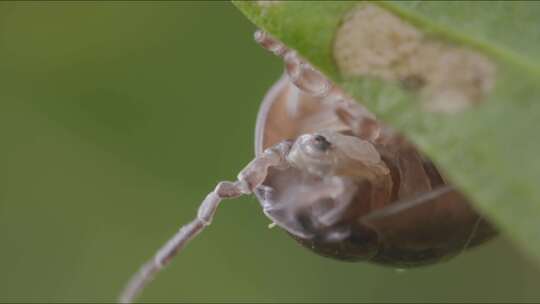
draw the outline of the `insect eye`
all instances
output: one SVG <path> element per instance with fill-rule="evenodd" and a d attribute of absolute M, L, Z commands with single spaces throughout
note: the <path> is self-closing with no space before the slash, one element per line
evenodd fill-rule
<path fill-rule="evenodd" d="M 316 135 L 314 139 L 314 143 L 313 144 L 315 148 L 323 152 L 324 152 L 330 149 L 332 145 L 324 136 L 320 135 Z"/>

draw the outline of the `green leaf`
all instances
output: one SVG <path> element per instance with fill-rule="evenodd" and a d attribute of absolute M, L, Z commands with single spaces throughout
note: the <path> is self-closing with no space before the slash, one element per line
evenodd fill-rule
<path fill-rule="evenodd" d="M 539 132 L 540 110 L 540 14 L 540 2 L 457 2 L 389 1 L 372 3 L 399 17 L 429 37 L 471 50 L 488 58 L 496 67 L 495 86 L 481 104 L 456 114 L 433 113 L 422 110 L 417 96 L 406 91 L 395 81 L 384 81 L 371 77 L 344 77 L 339 71 L 332 53 L 335 34 L 343 19 L 343 15 L 358 4 L 353 2 L 292 2 L 284 1 L 271 5 L 239 1 L 234 4 L 255 24 L 281 40 L 299 53 L 368 107 L 383 120 L 405 133 L 444 169 L 448 176 L 473 199 L 477 207 L 497 224 L 503 233 L 507 234 L 540 261 L 540 136 Z"/>

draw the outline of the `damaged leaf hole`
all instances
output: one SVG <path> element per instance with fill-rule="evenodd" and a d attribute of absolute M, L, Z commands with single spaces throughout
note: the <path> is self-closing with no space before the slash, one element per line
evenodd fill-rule
<path fill-rule="evenodd" d="M 427 37 L 413 26 L 374 4 L 362 4 L 348 11 L 336 33 L 333 48 L 334 59 L 342 75 L 348 77 L 360 76 L 377 78 L 388 81 L 400 81 L 404 88 L 418 93 L 423 109 L 431 112 L 454 113 L 462 111 L 485 100 L 493 88 L 495 80 L 495 65 L 485 56 L 468 48 L 455 46 L 447 42 L 439 41 Z"/>
<path fill-rule="evenodd" d="M 200 205 L 195 219 L 181 228 L 132 278 L 120 296 L 120 302 L 131 303 L 160 270 L 167 265 L 185 245 L 211 224 L 214 215 L 222 200 L 236 198 L 243 195 L 255 195 L 265 216 L 304 247 L 322 256 L 345 261 L 367 261 L 400 269 L 437 263 L 455 256 L 492 238 L 496 233 L 495 228 L 473 208 L 466 197 L 448 182 L 443 173 L 404 136 L 378 120 L 372 113 L 334 84 L 293 50 L 265 32 L 257 31 L 254 38 L 260 45 L 283 59 L 286 70 L 263 99 L 257 118 L 255 133 L 255 158 L 239 173 L 236 181 L 221 181 L 206 197 Z M 388 51 L 376 52 L 369 48 L 349 49 L 340 66 L 344 72 L 400 79 L 411 89 L 423 91 L 440 85 L 435 78 L 422 69 L 399 74 L 389 64 L 404 57 Z M 407 41 L 406 46 L 398 45 L 398 54 L 413 54 L 419 50 L 414 38 L 420 33 L 410 30 L 404 39 L 399 33 L 391 34 L 390 42 Z M 355 54 L 377 54 L 364 61 L 355 60 Z M 381 13 L 368 6 L 370 15 Z M 344 23 L 345 28 L 351 27 L 349 23 Z M 386 39 L 383 35 L 374 39 Z M 396 22 L 392 17 L 388 23 Z M 436 63 L 436 69 L 443 68 Z M 336 44 L 343 43 L 337 38 Z"/>

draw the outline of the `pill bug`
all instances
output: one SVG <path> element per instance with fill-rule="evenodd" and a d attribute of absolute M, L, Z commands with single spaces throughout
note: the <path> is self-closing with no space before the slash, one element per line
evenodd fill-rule
<path fill-rule="evenodd" d="M 257 197 L 265 215 L 302 245 L 320 255 L 346 261 L 366 261 L 399 268 L 426 265 L 447 259 L 496 235 L 494 227 L 473 209 L 466 197 L 451 185 L 431 161 L 403 136 L 377 120 L 375 116 L 329 80 L 295 52 L 265 32 L 257 31 L 254 38 L 259 44 L 284 60 L 285 72 L 264 98 L 258 114 L 255 135 L 255 158 L 239 173 L 236 182 L 222 181 L 203 200 L 193 221 L 185 225 L 136 273 L 120 296 L 120 302 L 127 303 L 133 301 L 151 279 L 192 239 L 210 224 L 218 206 L 222 200 L 252 194 Z"/>

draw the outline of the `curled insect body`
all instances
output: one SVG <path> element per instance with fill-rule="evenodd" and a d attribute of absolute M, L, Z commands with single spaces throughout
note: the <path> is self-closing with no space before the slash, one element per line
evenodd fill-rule
<path fill-rule="evenodd" d="M 264 214 L 301 244 L 321 255 L 347 261 L 363 260 L 401 268 L 434 263 L 454 255 L 495 235 L 495 230 L 470 205 L 464 196 L 447 183 L 436 167 L 402 136 L 379 122 L 374 115 L 351 98 L 293 51 L 263 32 L 258 31 L 254 37 L 261 45 L 284 59 L 286 72 L 270 90 L 263 101 L 257 119 L 255 142 L 256 157 L 238 175 L 237 182 L 221 182 L 204 199 L 194 220 L 181 228 L 131 280 L 121 296 L 120 302 L 131 302 L 160 269 L 166 265 L 185 245 L 211 223 L 217 208 L 222 200 L 254 193 L 262 207 Z"/>

